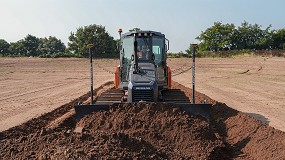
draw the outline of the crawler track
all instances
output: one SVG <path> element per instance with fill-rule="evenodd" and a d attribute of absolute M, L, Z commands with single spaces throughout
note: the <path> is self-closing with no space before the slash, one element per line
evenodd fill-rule
<path fill-rule="evenodd" d="M 124 95 L 124 92 L 120 90 L 116 89 L 111 89 L 104 92 L 96 98 L 96 100 L 95 104 L 99 104 L 106 105 L 114 103 L 119 103 L 123 102 L 121 101 Z M 162 92 L 163 100 L 160 102 L 169 102 L 176 103 L 174 102 L 181 103 L 190 103 L 190 100 L 188 96 L 180 89 L 170 89 Z"/>
<path fill-rule="evenodd" d="M 163 91 L 162 93 L 164 100 L 164 102 L 169 102 L 184 103 L 190 103 L 190 100 L 188 96 L 180 89 L 170 89 L 166 91 Z"/>
<path fill-rule="evenodd" d="M 98 97 L 96 100 L 95 104 L 100 104 L 104 105 L 104 104 L 108 105 L 109 103 L 109 105 L 115 103 L 120 103 L 122 99 L 123 95 L 124 97 L 124 92 L 120 90 L 116 89 L 111 89 L 104 92 L 100 95 Z"/>

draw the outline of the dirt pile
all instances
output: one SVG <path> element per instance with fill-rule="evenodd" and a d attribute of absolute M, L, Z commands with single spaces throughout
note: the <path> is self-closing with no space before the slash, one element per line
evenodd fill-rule
<path fill-rule="evenodd" d="M 285 133 L 279 130 L 275 129 L 248 115 L 237 111 L 228 107 L 225 103 L 216 103 L 213 107 L 213 120 L 212 124 L 216 127 L 217 132 L 222 136 L 229 152 L 231 153 L 231 157 L 239 159 L 285 159 Z"/>
<path fill-rule="evenodd" d="M 222 141 L 217 138 L 214 133 L 210 131 L 209 125 L 205 120 L 195 116 L 191 116 L 177 108 L 166 105 L 168 104 L 158 105 L 153 103 L 151 104 L 131 104 L 114 107 L 109 111 L 102 111 L 86 116 L 76 124 L 71 118 L 66 119 L 59 127 L 53 130 L 49 129 L 43 129 L 40 131 L 26 136 L 22 136 L 12 139 L 2 140 L 1 157 L 7 159 L 11 158 L 15 159 L 30 158 L 55 159 L 53 158 L 67 159 L 71 158 L 80 159 L 95 159 L 99 157 L 103 159 L 117 159 L 121 158 L 124 159 L 128 158 L 151 159 L 155 158 L 170 159 L 186 158 L 197 159 L 210 159 L 217 156 L 219 149 L 223 147 Z"/>
<path fill-rule="evenodd" d="M 199 159 L 206 159 L 212 156 L 212 155 L 216 149 L 222 147 L 222 142 L 216 138 L 214 134 L 210 131 L 209 124 L 203 119 L 194 116 L 190 116 L 185 112 L 182 111 L 178 108 L 174 108 L 165 104 L 141 104 L 131 104 L 114 107 L 108 112 L 99 112 L 86 117 L 79 122 L 77 126 L 81 126 L 89 132 L 104 131 L 113 134 L 119 133 L 135 139 L 142 140 L 154 149 L 154 153 L 162 153 L 157 155 L 166 158 L 177 158 L 181 157 Z M 139 143 L 136 147 L 142 148 Z M 135 151 L 141 151 L 139 149 Z"/>
<path fill-rule="evenodd" d="M 243 113 L 231 108 L 224 103 L 218 102 L 203 94 L 196 92 L 196 98 L 199 101 L 206 100 L 213 105 L 211 113 L 212 119 L 211 123 L 212 131 L 217 133 L 222 139 L 226 146 L 223 150 L 223 158 L 236 159 L 254 159 L 258 160 L 261 159 L 285 159 L 285 132 L 281 131 L 262 123 L 261 121 L 257 120 L 249 115 Z M 174 87 L 180 89 L 184 91 L 188 97 L 192 97 L 192 90 L 178 83 L 174 82 Z"/>

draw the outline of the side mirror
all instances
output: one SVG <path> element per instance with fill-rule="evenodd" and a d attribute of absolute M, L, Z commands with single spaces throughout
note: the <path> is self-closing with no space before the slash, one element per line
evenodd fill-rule
<path fill-rule="evenodd" d="M 125 63 L 124 52 L 124 48 L 120 51 L 121 55 L 120 56 L 122 57 L 122 61 L 121 59 L 123 65 Z"/>
<path fill-rule="evenodd" d="M 134 55 L 132 55 L 131 58 L 132 61 L 134 61 Z"/>
<path fill-rule="evenodd" d="M 152 59 L 154 62 L 155 58 L 155 55 L 153 53 L 152 55 Z"/>
<path fill-rule="evenodd" d="M 165 38 L 165 39 L 167 42 L 167 44 L 165 44 L 166 53 L 169 49 L 169 40 Z"/>

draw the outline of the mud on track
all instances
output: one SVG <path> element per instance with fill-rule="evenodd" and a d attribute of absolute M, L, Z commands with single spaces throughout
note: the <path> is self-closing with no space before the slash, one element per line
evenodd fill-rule
<path fill-rule="evenodd" d="M 131 159 L 135 158 L 142 159 L 176 159 L 180 158 L 201 159 L 284 159 L 285 155 L 285 133 L 263 124 L 259 121 L 247 115 L 230 108 L 225 104 L 217 102 L 202 94 L 197 93 L 197 102 L 201 101 L 205 99 L 213 104 L 211 125 L 201 117 L 189 115 L 179 109 L 168 105 L 144 104 L 121 105 L 113 108 L 109 112 L 103 111 L 94 113 L 85 117 L 78 122 L 75 121 L 72 116 L 74 114 L 73 105 L 80 101 L 88 100 L 89 95 L 86 94 L 71 102 L 62 106 L 51 112 L 29 121 L 19 126 L 14 127 L 6 131 L 0 132 L 0 157 L 3 159 L 73 159 Z M 112 83 L 108 82 L 95 90 L 95 95 L 99 94 L 103 91 L 113 87 Z M 191 98 L 191 89 L 185 87 L 177 83 L 173 82 L 174 87 L 182 90 Z"/>

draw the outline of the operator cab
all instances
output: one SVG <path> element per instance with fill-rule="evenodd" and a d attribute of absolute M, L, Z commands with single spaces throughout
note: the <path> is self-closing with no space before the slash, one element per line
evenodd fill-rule
<path fill-rule="evenodd" d="M 155 73 L 156 71 L 155 77 L 159 87 L 162 88 L 165 86 L 167 87 L 167 81 L 166 76 L 167 72 L 166 68 L 166 56 L 167 46 L 164 42 L 168 41 L 165 37 L 165 35 L 159 32 L 149 31 L 144 31 L 138 30 L 140 31 L 134 31 L 123 34 L 121 38 L 122 48 L 121 46 L 120 58 L 121 62 L 120 63 L 121 68 L 120 71 L 120 89 L 127 89 L 128 84 L 130 75 L 130 70 L 132 65 L 135 64 L 137 65 L 138 69 L 142 66 L 153 64 L 155 67 Z M 133 68 L 136 69 L 136 67 Z"/>

